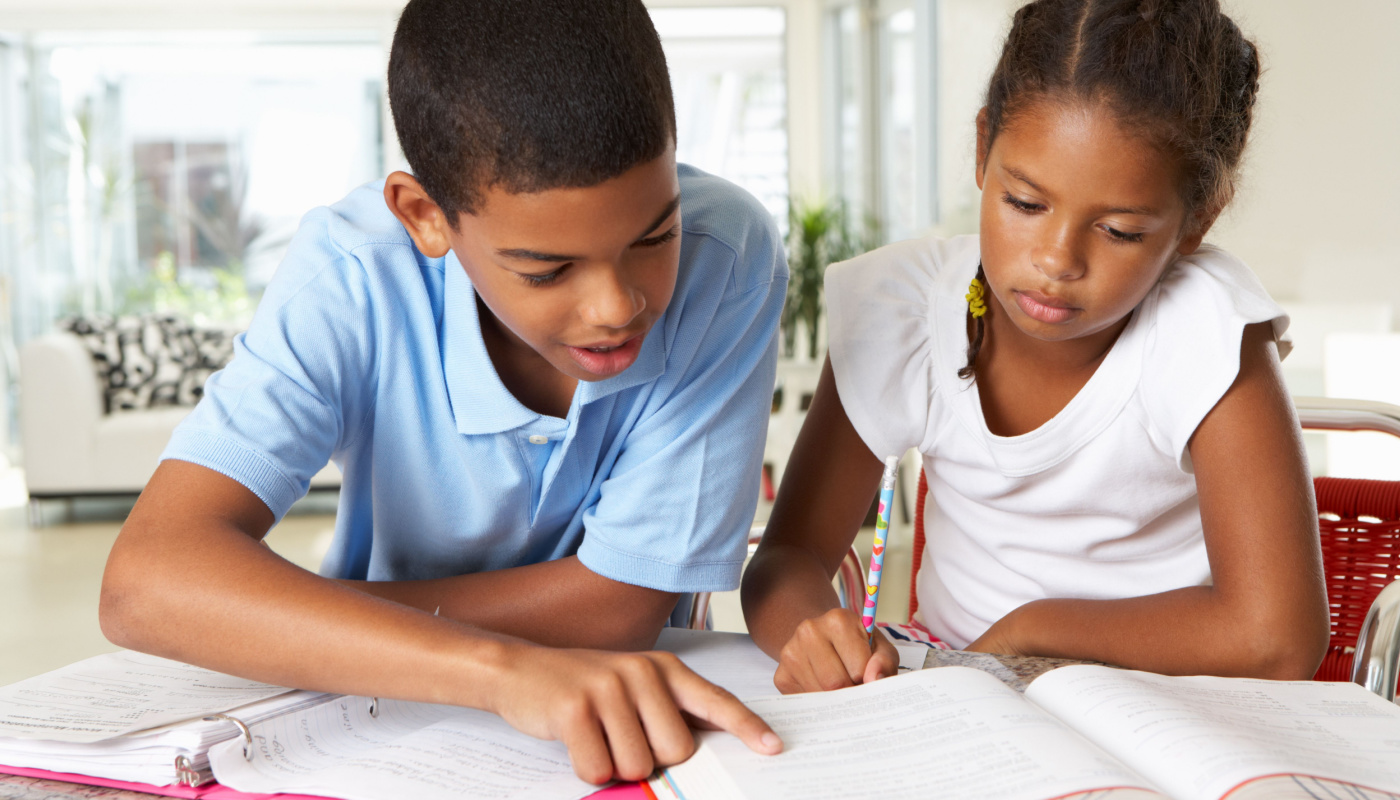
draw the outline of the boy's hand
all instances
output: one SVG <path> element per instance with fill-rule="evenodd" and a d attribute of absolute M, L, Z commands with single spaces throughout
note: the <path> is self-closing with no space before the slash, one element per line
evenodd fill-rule
<path fill-rule="evenodd" d="M 492 709 L 516 729 L 538 738 L 562 741 L 568 749 L 575 772 L 582 779 L 596 785 L 612 780 L 643 780 L 657 768 L 676 764 L 690 757 L 696 746 L 686 718 L 701 727 L 724 730 L 738 736 L 751 750 L 768 756 L 782 752 L 782 742 L 765 722 L 725 690 L 704 680 L 668 652 L 620 653 L 525 646 L 509 668 L 497 702 Z"/>
<path fill-rule="evenodd" d="M 801 623 L 780 653 L 779 666 L 774 679 L 775 686 L 785 694 L 803 692 L 832 690 L 869 682 L 894 675 L 898 670 L 899 659 L 897 651 L 885 636 L 877 631 L 873 653 L 858 614 L 848 610 L 837 608 Z"/>

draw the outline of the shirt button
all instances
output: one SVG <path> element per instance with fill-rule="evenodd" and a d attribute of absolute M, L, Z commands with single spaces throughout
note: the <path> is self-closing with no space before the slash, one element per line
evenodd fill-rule
<path fill-rule="evenodd" d="M 528 437 L 528 441 L 533 444 L 544 444 L 549 441 L 548 437 L 543 435 L 532 435 Z"/>

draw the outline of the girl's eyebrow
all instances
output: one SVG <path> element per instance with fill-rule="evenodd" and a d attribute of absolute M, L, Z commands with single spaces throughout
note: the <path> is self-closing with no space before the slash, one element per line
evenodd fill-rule
<path fill-rule="evenodd" d="M 1158 216 L 1158 210 L 1148 206 L 1116 206 L 1103 209 L 1103 213 L 1148 216 Z M 1026 184 L 1036 191 L 1045 194 L 1049 194 L 1017 168 L 1003 165 L 1002 169 L 1009 175 L 1016 180 Z"/>
<path fill-rule="evenodd" d="M 546 253 L 523 248 L 506 248 L 497 250 L 497 255 L 510 259 L 557 263 L 584 260 L 581 256 Z M 654 230 L 676 211 L 680 203 L 680 197 L 678 193 L 665 207 L 655 220 L 636 240 L 641 240 L 649 233 Z"/>

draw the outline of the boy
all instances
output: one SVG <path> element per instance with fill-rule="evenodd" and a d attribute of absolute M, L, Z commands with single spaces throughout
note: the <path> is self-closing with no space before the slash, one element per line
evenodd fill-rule
<path fill-rule="evenodd" d="M 285 686 L 484 707 L 531 735 L 562 739 L 584 780 L 635 779 L 688 756 L 694 746 L 680 711 L 729 729 L 762 753 L 782 746 L 758 717 L 666 655 L 607 653 L 648 648 L 683 593 L 735 587 L 752 512 L 775 365 L 775 329 L 788 275 L 771 221 L 755 201 L 722 181 L 674 164 L 674 110 L 661 46 L 641 0 L 412 0 L 403 12 L 390 54 L 389 87 L 395 126 L 414 175 L 400 173 L 307 216 L 230 367 L 210 380 L 204 400 L 176 433 L 110 555 L 100 604 L 104 632 L 122 645 Z M 297 568 L 258 544 L 329 457 L 344 473 L 335 540 L 318 577 Z"/>

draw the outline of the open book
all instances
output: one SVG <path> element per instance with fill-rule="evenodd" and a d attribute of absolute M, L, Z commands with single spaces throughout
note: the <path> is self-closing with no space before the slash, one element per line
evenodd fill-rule
<path fill-rule="evenodd" d="M 1320 798 L 1395 798 L 1400 791 L 1400 709 L 1354 684 L 1166 676 L 1094 666 L 1069 666 L 1035 678 L 1023 696 L 989 674 L 964 667 L 929 669 L 835 692 L 764 698 L 747 702 L 785 739 L 786 751 L 777 757 L 755 756 L 733 737 L 704 732 L 696 755 L 650 782 L 654 794 L 691 800 L 879 797 L 883 800 L 926 797 L 1031 800 L 1074 797 L 1190 800 Z"/>

